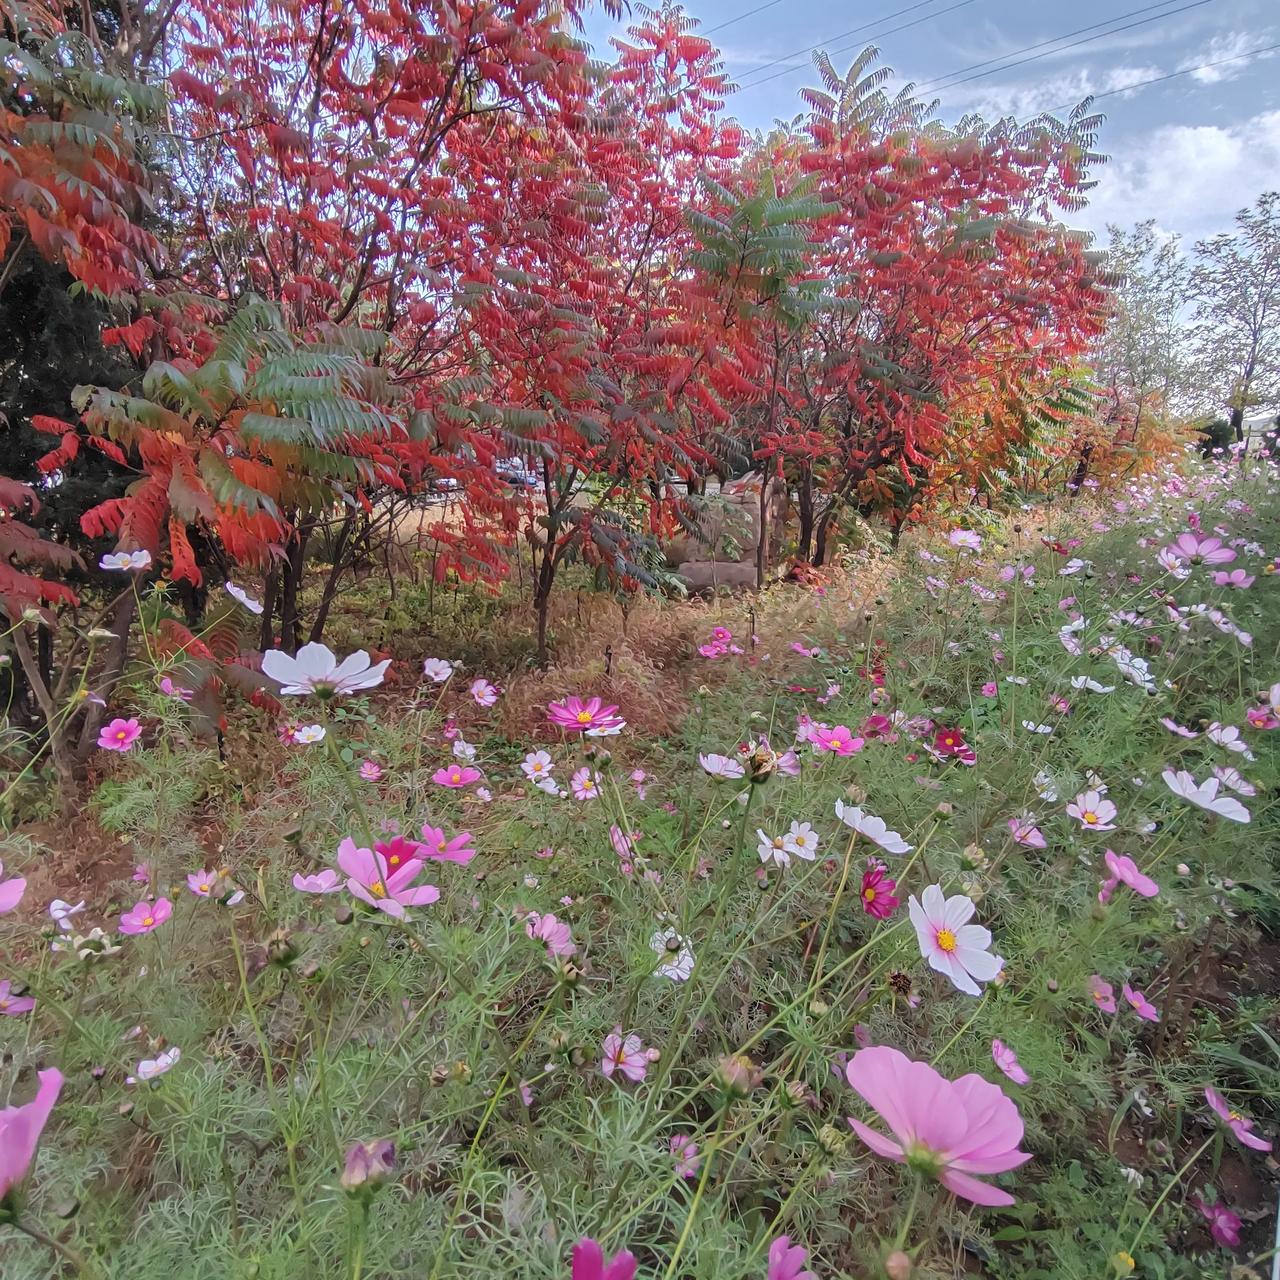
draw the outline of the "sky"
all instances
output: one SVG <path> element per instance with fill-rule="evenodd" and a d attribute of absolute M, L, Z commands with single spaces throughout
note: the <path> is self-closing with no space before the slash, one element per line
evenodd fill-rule
<path fill-rule="evenodd" d="M 914 82 L 918 98 L 938 99 L 938 117 L 949 123 L 974 110 L 990 118 L 1066 112 L 1086 94 L 1100 95 L 1095 109 L 1107 115 L 1097 148 L 1111 158 L 1092 175 L 1098 179 L 1087 209 L 1063 217 L 1106 240 L 1105 225 L 1154 219 L 1160 231 L 1192 241 L 1231 229 L 1234 213 L 1280 183 L 1280 5 L 1274 0 L 1079 0 L 1066 4 L 1035 0 L 694 0 L 683 0 L 705 35 L 720 47 L 728 76 L 739 85 L 725 109 L 750 129 L 764 129 L 803 110 L 797 90 L 818 84 L 809 45 L 825 49 L 842 75 L 864 45 L 875 44 L 895 74 L 892 90 Z M 588 16 L 586 37 L 604 58 L 609 37 L 625 29 L 597 8 Z"/>

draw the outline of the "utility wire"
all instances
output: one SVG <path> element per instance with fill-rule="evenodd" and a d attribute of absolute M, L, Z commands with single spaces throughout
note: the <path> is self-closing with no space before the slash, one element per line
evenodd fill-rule
<path fill-rule="evenodd" d="M 916 85 L 916 89 L 925 90 L 958 76 L 990 66 L 1018 56 L 1100 28 L 1157 9 L 1163 9 L 1176 0 L 1160 0 L 1160 3 L 1153 4 L 1124 13 L 1111 15 L 1106 19 L 1042 41 L 1000 55 L 968 66 Z"/>
<path fill-rule="evenodd" d="M 1118 88 L 1095 94 L 1086 94 L 1086 98 L 1093 101 L 1118 94 L 1125 93 L 1193 73 L 1202 70 L 1216 67 L 1259 55 L 1280 50 L 1280 42 L 1238 54 L 1178 70 Z M 1051 109 L 1047 114 L 1052 114 L 1073 109 L 1079 103 L 1069 103 Z"/>
<path fill-rule="evenodd" d="M 960 0 L 950 6 L 909 22 L 873 34 L 867 39 L 875 39 L 917 26 L 976 2 L 974 0 Z M 748 74 L 754 74 L 808 53 L 812 53 L 825 48 L 830 41 L 838 40 L 877 24 L 871 22 L 820 43 L 775 59 Z M 807 63 L 785 67 L 771 75 L 737 86 L 734 92 L 752 88 L 779 77 L 807 69 Z M 876 21 L 884 21 L 919 8 L 936 0 L 921 0 L 921 2 L 884 16 Z M 1198 0 L 1202 4 L 1208 0 Z"/>
<path fill-rule="evenodd" d="M 747 18 L 771 8 L 782 2 L 782 0 L 768 0 L 768 2 L 757 6 L 711 27 L 699 30 L 698 34 L 704 36 L 717 32 Z"/>

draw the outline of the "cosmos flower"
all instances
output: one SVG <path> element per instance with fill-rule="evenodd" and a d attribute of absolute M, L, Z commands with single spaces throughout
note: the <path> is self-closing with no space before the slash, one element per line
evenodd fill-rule
<path fill-rule="evenodd" d="M 74 916 L 84 911 L 86 904 L 84 900 L 71 904 L 61 899 L 55 898 L 50 903 L 48 907 L 48 914 L 60 932 L 69 932 L 73 927 L 72 921 Z M 0 884 L 0 914 L 4 912 L 3 899 L 3 886 Z M 2 875 L 2 867 L 0 867 L 0 875 Z"/>
<path fill-rule="evenodd" d="M 687 981 L 694 968 L 694 954 L 690 945 L 672 926 L 657 929 L 650 939 L 650 945 L 659 958 L 654 973 L 676 981 Z"/>
<path fill-rule="evenodd" d="M 757 828 L 758 846 L 758 854 L 762 863 L 767 864 L 771 862 L 778 867 L 785 867 L 790 865 L 790 854 L 785 836 L 771 836 L 762 829 Z"/>
<path fill-rule="evenodd" d="M 341 878 L 336 870 L 327 868 L 316 874 L 305 876 L 299 873 L 295 873 L 292 879 L 293 886 L 300 892 L 316 894 L 326 894 L 336 892 L 341 888 Z"/>
<path fill-rule="evenodd" d="M 1203 537 L 1196 533 L 1188 532 L 1178 536 L 1166 550 L 1170 556 L 1179 561 L 1195 565 L 1205 564 L 1210 566 L 1228 563 L 1236 559 L 1236 552 L 1223 545 L 1222 539 L 1217 537 Z"/>
<path fill-rule="evenodd" d="M 141 724 L 137 718 L 124 719 L 117 717 L 101 728 L 97 745 L 102 749 L 123 752 L 129 751 L 142 734 Z"/>
<path fill-rule="evenodd" d="M 181 1049 L 175 1046 L 160 1053 L 153 1059 L 144 1059 L 139 1062 L 135 1075 L 126 1076 L 126 1084 L 146 1083 L 166 1073 L 181 1059 Z"/>
<path fill-rule="evenodd" d="M 0 861 L 0 914 L 5 914 L 12 911 L 19 905 L 25 892 L 27 881 L 22 877 L 12 877 L 4 880 L 3 863 Z"/>
<path fill-rule="evenodd" d="M 355 897 L 379 911 L 398 919 L 403 918 L 407 907 L 431 904 L 439 899 L 440 890 L 432 885 L 412 886 L 423 867 L 423 861 L 409 858 L 398 870 L 391 872 L 383 855 L 372 849 L 357 846 L 349 837 L 343 839 L 338 848 L 337 860 L 340 870 L 347 876 L 346 889 Z"/>
<path fill-rule="evenodd" d="M 373 782 L 378 781 L 382 776 L 383 771 L 381 766 L 377 762 L 370 759 L 365 759 L 361 764 L 359 768 L 358 773 L 362 780 Z"/>
<path fill-rule="evenodd" d="M 1110 874 L 1108 880 L 1104 881 L 1102 890 L 1099 895 L 1100 901 L 1107 901 L 1116 887 L 1122 882 L 1141 896 L 1149 898 L 1157 896 L 1160 890 L 1156 882 L 1139 871 L 1132 859 L 1108 849 L 1104 853 L 1104 861 Z"/>
<path fill-rule="evenodd" d="M 1203 809 L 1232 821 L 1247 823 L 1251 820 L 1249 812 L 1237 799 L 1219 794 L 1221 783 L 1217 777 L 1211 777 L 1198 784 L 1188 771 L 1164 770 L 1161 776 L 1170 790 L 1176 795 Z"/>
<path fill-rule="evenodd" d="M 139 901 L 132 909 L 121 916 L 118 928 L 120 933 L 127 935 L 139 935 L 151 932 L 167 921 L 172 913 L 172 903 L 166 898 L 160 897 L 153 903 L 146 900 Z"/>
<path fill-rule="evenodd" d="M 478 706 L 486 708 L 491 707 L 496 704 L 499 696 L 499 689 L 489 681 L 483 678 L 474 679 L 469 688 L 469 693 Z"/>
<path fill-rule="evenodd" d="M 1160 717 L 1160 724 L 1171 732 L 1186 739 L 1191 740 L 1195 739 L 1199 736 L 1198 732 L 1192 730 L 1180 724 L 1169 717 Z"/>
<path fill-rule="evenodd" d="M 570 924 L 559 920 L 554 914 L 540 914 L 532 911 L 525 919 L 526 932 L 531 939 L 542 941 L 546 946 L 548 954 L 552 957 L 562 957 L 574 954 L 577 948 L 572 939 Z"/>
<path fill-rule="evenodd" d="M 993 1039 L 991 1045 L 993 1060 L 1000 1071 L 1016 1084 L 1025 1085 L 1030 1082 L 1030 1076 L 1020 1064 L 1015 1052 L 998 1039 Z"/>
<path fill-rule="evenodd" d="M 571 1280 L 635 1280 L 637 1261 L 630 1252 L 621 1251 L 607 1261 L 598 1243 L 589 1236 L 576 1243 L 573 1251 Z"/>
<path fill-rule="evenodd" d="M 884 1119 L 892 1138 L 851 1116 L 848 1121 L 856 1134 L 877 1154 L 939 1180 L 953 1194 L 983 1206 L 1007 1206 L 1016 1202 L 1011 1195 L 981 1180 L 981 1176 L 1012 1170 L 1032 1157 L 1017 1148 L 1025 1130 L 1016 1106 L 999 1087 L 972 1073 L 951 1082 L 925 1062 L 913 1061 L 898 1050 L 885 1046 L 874 1046 L 854 1052 L 845 1069 L 847 1082 Z"/>
<path fill-rule="evenodd" d="M 1255 758 L 1248 745 L 1241 737 L 1240 729 L 1235 726 L 1225 726 L 1217 722 L 1213 722 L 1206 731 L 1206 735 L 1210 740 L 1228 750 L 1239 754 L 1246 760 L 1251 761 Z"/>
<path fill-rule="evenodd" d="M 280 650 L 270 650 L 262 656 L 262 672 L 281 686 L 280 695 L 314 695 L 323 698 L 352 693 L 381 685 L 390 660 L 372 663 L 366 650 L 358 650 L 340 662 L 328 646 L 313 641 L 301 647 L 294 657 Z"/>
<path fill-rule="evenodd" d="M 810 823 L 793 820 L 788 831 L 784 837 L 784 843 L 787 851 L 804 860 L 814 860 L 820 843 L 820 837 L 813 829 Z"/>
<path fill-rule="evenodd" d="M 1047 847 L 1047 841 L 1030 813 L 1008 819 L 1007 825 L 1015 842 L 1026 847 L 1041 849 Z"/>
<path fill-rule="evenodd" d="M 1240 1246 L 1242 1219 L 1218 1200 L 1211 1203 L 1198 1196 L 1193 1196 L 1189 1201 L 1206 1220 L 1209 1227 L 1210 1234 L 1214 1241 L 1225 1248 L 1235 1249 Z"/>
<path fill-rule="evenodd" d="M 583 766 L 574 772 L 570 779 L 570 789 L 575 799 L 584 801 L 596 798 L 600 793 L 599 788 L 600 778 L 587 766 Z"/>
<path fill-rule="evenodd" d="M 699 755 L 699 762 L 704 770 L 713 777 L 729 780 L 742 779 L 745 775 L 745 764 L 733 758 L 714 753 Z"/>
<path fill-rule="evenodd" d="M 1249 589 L 1255 581 L 1255 577 L 1238 568 L 1231 571 L 1215 571 L 1211 577 L 1215 586 L 1239 590 Z"/>
<path fill-rule="evenodd" d="M 932 746 L 935 753 L 940 756 L 951 756 L 963 754 L 969 747 L 959 729 L 938 728 L 935 733 Z"/>
<path fill-rule="evenodd" d="M 1268 1151 L 1272 1150 L 1272 1143 L 1253 1133 L 1253 1122 L 1240 1113 L 1229 1108 L 1220 1095 L 1211 1087 L 1206 1087 L 1204 1095 L 1207 1103 L 1213 1111 L 1242 1144 L 1255 1150 Z"/>
<path fill-rule="evenodd" d="M 1244 778 L 1235 768 L 1227 766 L 1214 766 L 1212 770 L 1213 775 L 1226 787 L 1245 797 L 1254 797 L 1257 793 L 1256 787 Z"/>
<path fill-rule="evenodd" d="M 0 1016 L 21 1016 L 35 1008 L 36 1000 L 29 996 L 15 996 L 11 994 L 11 983 L 8 979 L 0 981 Z"/>
<path fill-rule="evenodd" d="M 444 829 L 425 824 L 421 828 L 422 841 L 417 847 L 416 856 L 428 859 L 448 861 L 464 865 L 470 862 L 476 855 L 476 849 L 470 845 L 473 837 L 471 832 L 466 831 L 452 837 L 446 837 Z"/>
<path fill-rule="evenodd" d="M 318 724 L 299 725 L 292 733 L 292 741 L 298 744 L 307 745 L 313 744 L 323 741 L 327 735 L 324 727 Z"/>
<path fill-rule="evenodd" d="M 6 1200 L 9 1194 L 27 1175 L 35 1156 L 39 1140 L 58 1097 L 64 1081 L 63 1074 L 54 1067 L 37 1072 L 38 1088 L 34 1099 L 26 1104 L 0 1109 L 0 1201 Z"/>
<path fill-rule="evenodd" d="M 948 539 L 950 545 L 958 550 L 980 551 L 982 546 L 981 537 L 973 531 L 958 529 L 949 532 Z"/>
<path fill-rule="evenodd" d="M 243 589 L 227 580 L 224 584 L 225 591 L 250 612 L 256 615 L 260 615 L 265 611 L 262 603 L 250 595 Z"/>
<path fill-rule="evenodd" d="M 591 736 L 609 736 L 621 731 L 626 722 L 618 713 L 617 705 L 604 705 L 599 697 L 584 699 L 575 695 L 570 695 L 560 702 L 550 703 L 547 708 L 547 721 L 566 732 L 579 732 Z"/>
<path fill-rule="evenodd" d="M 772 1241 L 768 1254 L 766 1280 L 818 1280 L 814 1272 L 804 1269 L 807 1258 L 807 1250 L 800 1246 L 792 1246 L 788 1235 L 783 1235 Z"/>
<path fill-rule="evenodd" d="M 839 725 L 832 728 L 821 726 L 816 727 L 810 739 L 815 751 L 832 753 L 838 756 L 846 757 L 856 753 L 862 749 L 864 742 L 862 738 L 855 735 L 845 726 Z"/>
<path fill-rule="evenodd" d="M 528 752 L 521 764 L 521 769 L 528 779 L 536 783 L 550 776 L 554 767 L 552 757 L 545 749 Z"/>
<path fill-rule="evenodd" d="M 436 684 L 442 684 L 449 680 L 455 671 L 452 663 L 441 658 L 429 657 L 423 661 L 423 673 L 425 678 Z"/>
<path fill-rule="evenodd" d="M 152 555 L 147 549 L 130 552 L 119 551 L 102 555 L 98 565 L 102 570 L 112 571 L 139 572 L 148 569 L 152 563 Z"/>
<path fill-rule="evenodd" d="M 481 771 L 473 766 L 454 763 L 436 770 L 432 776 L 433 782 L 450 789 L 460 789 L 478 781 L 482 776 Z"/>
<path fill-rule="evenodd" d="M 843 800 L 836 800 L 835 812 L 844 824 L 850 827 L 860 835 L 874 843 L 886 853 L 893 855 L 903 855 L 911 851 L 914 846 L 908 845 L 899 833 L 889 830 L 884 820 L 865 812 L 858 806 L 846 805 Z"/>
<path fill-rule="evenodd" d="M 1090 789 L 1079 794 L 1066 807 L 1067 813 L 1079 821 L 1082 829 L 1097 831 L 1107 831 L 1114 830 L 1114 819 L 1117 815 L 1117 808 L 1113 802 L 1103 796 L 1098 790 Z"/>
<path fill-rule="evenodd" d="M 968 923 L 976 910 L 974 902 L 963 893 L 946 897 L 937 884 L 926 887 L 919 900 L 912 894 L 908 904 L 911 921 L 915 928 L 922 957 L 932 968 L 948 977 L 959 990 L 974 996 L 981 994 L 978 982 L 989 982 L 996 978 L 1003 966 L 1003 960 L 990 952 L 991 934 L 984 926 Z"/>
<path fill-rule="evenodd" d="M 874 859 L 868 859 L 863 875 L 860 893 L 860 901 L 864 912 L 874 918 L 882 920 L 888 918 L 902 901 L 894 893 L 896 881 L 888 876 L 888 868 Z"/>
<path fill-rule="evenodd" d="M 676 1176 L 687 1179 L 694 1177 L 700 1166 L 699 1147 L 690 1134 L 676 1134 L 671 1137 L 669 1145 L 670 1154 L 675 1162 L 675 1170 Z"/>
<path fill-rule="evenodd" d="M 1122 994 L 1124 998 L 1134 1009 L 1140 1018 L 1153 1022 L 1160 1022 L 1160 1017 L 1158 1010 L 1148 999 L 1144 993 L 1133 988 L 1125 982 L 1122 986 Z"/>
<path fill-rule="evenodd" d="M 615 1026 L 612 1032 L 604 1038 L 602 1049 L 601 1072 L 611 1079 L 616 1070 L 633 1083 L 641 1083 L 647 1074 L 649 1057 L 639 1035 L 633 1033 L 623 1037 L 621 1026 Z"/>

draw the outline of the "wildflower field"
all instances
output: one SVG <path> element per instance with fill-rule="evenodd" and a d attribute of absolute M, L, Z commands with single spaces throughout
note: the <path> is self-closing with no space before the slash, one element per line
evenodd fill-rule
<path fill-rule="evenodd" d="M 101 725 L 88 813 L 75 825 L 20 823 L 3 842 L 0 1068 L 0 1269 L 5 1277 L 569 1277 L 580 1280 L 878 1277 L 1229 1277 L 1271 1274 L 1279 1181 L 1271 1153 L 1280 1073 L 1276 727 L 1280 726 L 1280 483 L 1268 460 L 1188 464 L 1101 496 L 967 519 L 907 538 L 893 559 L 860 552 L 818 583 L 780 584 L 755 597 L 651 606 L 618 631 L 584 622 L 578 661 L 544 672 L 499 669 L 473 621 L 376 661 L 358 647 L 363 607 L 350 605 L 333 627 L 350 645 L 265 653 L 260 692 L 230 699 L 216 735 L 192 699 L 186 655 L 164 656 L 158 620 L 165 591 L 141 558 L 108 566 L 138 593 L 145 642 Z M 222 625 L 252 622 L 253 589 L 235 586 Z"/>

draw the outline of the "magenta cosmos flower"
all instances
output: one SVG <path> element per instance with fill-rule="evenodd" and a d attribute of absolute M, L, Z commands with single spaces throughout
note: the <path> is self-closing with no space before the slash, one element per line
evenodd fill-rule
<path fill-rule="evenodd" d="M 1104 854 L 1104 861 L 1110 875 L 1103 883 L 1099 895 L 1099 900 L 1104 902 L 1108 900 L 1116 887 L 1122 883 L 1141 896 L 1151 898 L 1158 895 L 1159 887 L 1156 882 L 1138 870 L 1133 860 L 1127 856 L 1118 854 L 1108 848 Z"/>
<path fill-rule="evenodd" d="M 619 732 L 625 725 L 625 720 L 617 714 L 618 708 L 616 704 L 604 705 L 598 696 L 585 700 L 572 694 L 562 701 L 549 704 L 547 708 L 547 718 L 550 723 L 567 732 L 578 732 L 593 736 L 610 736 Z"/>
<path fill-rule="evenodd" d="M 439 785 L 452 789 L 464 788 L 479 780 L 482 776 L 481 771 L 473 766 L 459 764 L 455 763 L 437 770 L 432 774 L 433 781 Z"/>
<path fill-rule="evenodd" d="M 990 932 L 983 926 L 968 923 L 976 910 L 974 902 L 962 893 L 947 898 L 937 884 L 926 887 L 918 901 L 914 895 L 909 900 L 910 918 L 915 928 L 922 956 L 932 968 L 948 977 L 959 990 L 974 996 L 981 994 L 977 983 L 993 981 L 1003 967 L 1003 960 L 989 951 L 992 939 Z"/>
<path fill-rule="evenodd" d="M 1233 1249 L 1239 1247 L 1242 1219 L 1220 1201 L 1206 1202 L 1202 1197 L 1192 1197 L 1190 1202 L 1206 1219 L 1211 1235 L 1215 1242 L 1224 1247 Z"/>
<path fill-rule="evenodd" d="M 820 726 L 813 731 L 810 741 L 816 751 L 831 753 L 838 756 L 847 757 L 860 751 L 864 744 L 864 738 L 855 735 L 847 726 L 838 725 L 832 728 Z"/>
<path fill-rule="evenodd" d="M 860 899 L 864 912 L 876 919 L 887 919 L 900 904 L 900 899 L 894 893 L 896 881 L 888 876 L 888 871 L 886 867 L 874 859 L 868 859 L 861 886 Z"/>
<path fill-rule="evenodd" d="M 124 719 L 117 717 L 101 728 L 98 739 L 98 746 L 103 749 L 121 752 L 128 752 L 141 735 L 142 731 L 140 723 L 137 718 Z"/>
<path fill-rule="evenodd" d="M 1236 559 L 1236 552 L 1224 545 L 1220 537 L 1203 537 L 1195 533 L 1188 532 L 1178 536 L 1169 547 L 1163 549 L 1169 555 L 1179 561 L 1196 565 L 1218 565 L 1228 563 Z"/>
<path fill-rule="evenodd" d="M 284 695 L 301 695 L 312 694 L 324 698 L 361 691 L 382 684 L 390 660 L 372 663 L 367 651 L 359 650 L 340 661 L 328 647 L 312 641 L 299 649 L 295 657 L 278 650 L 270 650 L 262 656 L 262 672 L 281 685 L 280 693 Z"/>
<path fill-rule="evenodd" d="M 443 829 L 424 824 L 422 828 L 422 840 L 418 856 L 438 860 L 449 861 L 464 865 L 472 860 L 476 855 L 475 847 L 471 847 L 472 834 L 468 831 L 447 838 Z"/>
<path fill-rule="evenodd" d="M 624 1250 L 617 1253 L 612 1259 L 606 1260 L 600 1245 L 588 1236 L 575 1245 L 572 1256 L 572 1280 L 634 1280 L 637 1266 L 636 1258 L 629 1252 Z"/>
<path fill-rule="evenodd" d="M 1246 573 L 1244 569 L 1236 569 L 1229 572 L 1225 571 L 1216 571 L 1213 575 L 1213 582 L 1215 586 L 1239 590 L 1246 590 L 1254 583 L 1255 577 Z"/>
<path fill-rule="evenodd" d="M 11 996 L 11 982 L 3 979 L 0 983 L 0 1016 L 20 1016 L 35 1008 L 35 999 L 28 996 Z"/>
<path fill-rule="evenodd" d="M 1117 1010 L 1117 1006 L 1112 985 L 1104 981 L 1100 976 L 1095 974 L 1088 979 L 1087 990 L 1095 1006 L 1103 1013 L 1114 1014 Z"/>
<path fill-rule="evenodd" d="M 356 898 L 394 918 L 403 918 L 406 907 L 426 905 L 436 901 L 440 895 L 439 889 L 431 885 L 412 886 L 423 867 L 423 861 L 409 858 L 397 871 L 391 872 L 383 855 L 372 849 L 357 846 L 348 836 L 339 845 L 337 859 L 339 867 L 347 876 L 346 888 Z"/>
<path fill-rule="evenodd" d="M 25 1177 L 34 1158 L 40 1137 L 58 1097 L 64 1080 L 61 1072 L 54 1068 L 37 1072 L 38 1086 L 35 1098 L 25 1105 L 0 1109 L 0 1202 Z"/>
<path fill-rule="evenodd" d="M 1159 1012 L 1143 992 L 1135 989 L 1128 983 L 1123 983 L 1122 988 L 1122 995 L 1135 1011 L 1140 1018 L 1152 1022 L 1160 1022 Z"/>
<path fill-rule="evenodd" d="M 1272 1143 L 1252 1133 L 1253 1122 L 1247 1119 L 1240 1113 L 1230 1109 L 1220 1095 L 1211 1087 L 1206 1087 L 1204 1096 L 1209 1106 L 1243 1145 L 1259 1151 L 1271 1151 Z"/>
<path fill-rule="evenodd" d="M 1032 1157 L 1017 1148 L 1025 1130 L 1017 1107 L 999 1087 L 972 1073 L 951 1081 L 923 1062 L 913 1061 L 897 1050 L 886 1046 L 875 1046 L 856 1051 L 844 1070 L 849 1083 L 889 1126 L 892 1138 L 852 1117 L 847 1120 L 855 1132 L 876 1153 L 939 1180 L 949 1191 L 982 1206 L 1005 1206 L 1015 1204 L 1013 1196 L 980 1180 L 981 1176 L 1012 1170 Z"/>
<path fill-rule="evenodd" d="M 623 1037 L 621 1026 L 616 1026 L 612 1032 L 604 1038 L 602 1049 L 601 1072 L 611 1078 L 617 1070 L 633 1083 L 640 1083 L 646 1076 L 650 1057 L 639 1036 L 633 1033 Z"/>
<path fill-rule="evenodd" d="M 126 935 L 137 935 L 149 933 L 167 921 L 172 913 L 172 904 L 168 899 L 162 897 L 151 903 L 145 900 L 140 901 L 128 912 L 121 916 L 119 924 L 119 932 Z"/>
<path fill-rule="evenodd" d="M 767 1280 L 818 1280 L 814 1272 L 804 1269 L 807 1258 L 807 1252 L 802 1246 L 792 1246 L 789 1237 L 785 1235 L 777 1238 L 770 1245 L 768 1256 Z"/>

